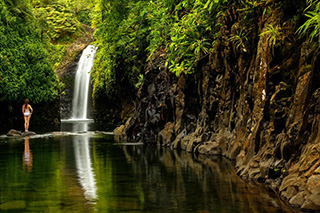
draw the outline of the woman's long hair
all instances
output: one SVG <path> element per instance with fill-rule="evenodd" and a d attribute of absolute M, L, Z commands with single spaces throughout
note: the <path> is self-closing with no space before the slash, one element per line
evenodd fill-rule
<path fill-rule="evenodd" d="M 24 106 L 25 104 L 25 108 L 26 110 L 29 102 L 29 99 L 25 99 L 25 103 Z"/>

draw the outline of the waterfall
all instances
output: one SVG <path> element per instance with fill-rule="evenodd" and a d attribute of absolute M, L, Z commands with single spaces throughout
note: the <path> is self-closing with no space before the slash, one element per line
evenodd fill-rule
<path fill-rule="evenodd" d="M 79 61 L 78 66 L 76 73 L 75 80 L 73 96 L 72 109 L 72 118 L 70 119 L 79 120 L 84 120 L 88 119 L 87 116 L 88 101 L 90 82 L 90 72 L 92 68 L 95 54 L 97 48 L 92 45 L 89 45 L 84 49 Z"/>

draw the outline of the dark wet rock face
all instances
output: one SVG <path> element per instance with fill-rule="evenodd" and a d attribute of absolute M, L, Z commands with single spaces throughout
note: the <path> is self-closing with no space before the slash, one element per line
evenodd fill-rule
<path fill-rule="evenodd" d="M 293 45 L 280 42 L 279 53 L 274 53 L 268 42 L 267 34 L 260 34 L 267 30 L 268 24 L 258 25 L 252 40 L 256 42 L 244 52 L 235 51 L 234 44 L 227 38 L 221 37 L 218 41 L 214 51 L 210 56 L 200 63 L 195 73 L 191 75 L 182 74 L 178 77 L 169 72 L 164 65 L 166 58 L 165 53 L 160 52 L 154 55 L 146 68 L 145 81 L 139 91 L 134 114 L 126 123 L 115 130 L 116 141 L 135 142 L 142 142 L 146 144 L 162 146 L 207 155 L 222 155 L 235 160 L 237 172 L 243 178 L 267 183 L 271 188 L 292 205 L 305 209 L 320 210 L 320 88 L 319 67 L 320 61 L 319 50 L 316 44 L 308 41 L 304 42 L 300 40 L 292 41 Z M 230 25 L 229 29 L 225 26 L 226 33 L 234 30 L 237 26 Z M 265 23 L 271 23 L 276 20 L 269 18 Z"/>
<path fill-rule="evenodd" d="M 61 74 L 60 78 L 59 76 L 60 81 L 64 83 L 64 91 L 61 95 L 61 110 L 60 114 L 62 119 L 66 119 L 71 118 L 72 114 L 72 104 L 73 96 L 74 84 L 74 80 L 78 65 L 78 63 L 82 53 L 82 51 L 80 51 L 76 56 L 73 61 L 69 62 L 67 66 L 64 69 L 66 70 Z"/>
<path fill-rule="evenodd" d="M 171 86 L 176 81 L 176 77 L 166 69 L 164 65 L 165 61 L 165 54 L 158 53 L 154 57 L 153 63 L 151 63 L 146 68 L 146 74 L 145 79 L 137 95 L 137 100 L 135 108 L 136 110 L 133 116 L 129 119 L 123 127 L 118 128 L 115 134 L 123 141 L 135 141 L 137 142 L 142 141 L 149 144 L 156 144 L 157 142 L 158 135 L 165 125 L 170 129 L 170 137 L 168 132 L 164 132 L 163 137 L 167 138 L 168 142 L 171 142 L 169 138 L 174 138 L 173 126 L 168 124 L 168 122 L 173 122 L 174 120 L 175 103 L 171 93 L 174 92 Z M 123 130 L 120 133 L 119 130 Z"/>

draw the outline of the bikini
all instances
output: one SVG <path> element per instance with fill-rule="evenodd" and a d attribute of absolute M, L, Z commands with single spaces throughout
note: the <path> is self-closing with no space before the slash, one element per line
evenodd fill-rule
<path fill-rule="evenodd" d="M 29 109 L 27 109 L 29 108 L 25 109 L 24 116 L 26 116 L 26 117 L 30 115 Z"/>

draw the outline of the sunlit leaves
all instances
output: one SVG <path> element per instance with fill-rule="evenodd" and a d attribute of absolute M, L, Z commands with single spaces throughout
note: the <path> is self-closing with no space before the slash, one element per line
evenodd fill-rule
<path fill-rule="evenodd" d="M 318 39 L 318 42 L 320 42 L 320 1 L 318 0 L 307 0 L 308 6 L 306 9 L 307 13 L 306 11 L 305 15 L 308 19 L 303 25 L 298 28 L 297 33 L 301 35 L 304 35 L 308 33 L 310 29 L 310 31 L 309 36 L 311 41 L 316 38 Z"/>
<path fill-rule="evenodd" d="M 176 10 L 178 9 L 182 10 L 179 16 L 177 14 L 176 20 L 171 29 L 170 34 L 171 41 L 168 45 L 169 52 L 168 57 L 169 67 L 171 71 L 178 75 L 183 72 L 186 73 L 193 73 L 198 61 L 204 56 L 210 52 L 213 47 L 213 37 L 211 30 L 218 26 L 215 23 L 216 12 L 215 11 L 219 5 L 214 1 L 210 0 L 206 1 L 197 0 L 195 1 L 183 1 L 177 5 Z"/>
<path fill-rule="evenodd" d="M 222 24 L 219 19 L 229 1 L 225 0 L 164 0 L 154 1 L 124 1 L 96 0 L 96 9 L 97 13 L 94 22 L 97 29 L 95 34 L 96 42 L 99 47 L 96 57 L 93 73 L 94 92 L 102 88 L 106 91 L 111 90 L 113 83 L 117 80 L 130 82 L 129 83 L 132 88 L 141 82 L 141 77 L 144 67 L 157 51 L 165 52 L 167 57 L 166 65 L 170 71 L 178 75 L 181 73 L 193 73 L 201 59 L 210 54 L 216 43 L 217 36 Z"/>
<path fill-rule="evenodd" d="M 50 40 L 54 41 L 64 37 L 71 36 L 81 30 L 81 26 L 76 17 L 74 13 L 69 10 L 66 5 L 59 3 L 61 4 L 54 4 L 42 7 L 43 6 L 39 6 L 34 9 L 34 11 L 42 29 L 42 33 L 50 38 Z"/>
<path fill-rule="evenodd" d="M 122 76 L 118 81 L 122 81 L 124 77 L 133 86 L 137 83 L 138 77 L 144 65 L 143 55 L 147 47 L 147 36 L 150 30 L 147 20 L 149 13 L 149 9 L 146 2 L 142 1 L 135 2 L 119 1 L 111 5 L 109 1 L 105 1 L 105 5 L 100 2 L 99 8 L 103 11 L 100 11 L 101 16 L 98 15 L 96 21 L 98 29 L 95 34 L 99 48 L 96 56 L 94 68 L 92 73 L 94 88 L 94 93 L 98 88 L 96 87 L 102 87 L 107 91 L 111 90 L 116 77 L 116 72 L 121 73 L 117 76 Z"/>
<path fill-rule="evenodd" d="M 4 39 L 0 39 L 0 101 L 11 101 L 15 102 L 20 101 L 27 97 L 31 99 L 35 103 L 39 103 L 45 101 L 50 101 L 55 100 L 58 96 L 58 79 L 52 68 L 46 59 L 47 54 L 37 31 L 31 23 L 26 21 L 22 18 L 16 16 L 6 9 L 6 6 L 2 0 L 0 0 L 0 5 L 4 8 L 0 14 L 0 38 L 6 38 Z M 15 16 L 15 19 L 10 18 Z"/>
<path fill-rule="evenodd" d="M 237 34 L 232 34 L 229 39 L 235 46 L 236 49 L 243 48 L 241 49 L 245 49 L 245 43 L 246 43 L 248 39 L 245 34 L 244 31 L 240 30 L 235 33 Z"/>
<path fill-rule="evenodd" d="M 149 26 L 150 32 L 148 36 L 147 36 L 149 44 L 150 45 L 146 48 L 149 52 L 148 60 L 149 60 L 155 51 L 160 49 L 162 47 L 166 47 L 170 39 L 169 35 L 173 22 L 172 15 L 171 15 L 173 11 L 171 9 L 164 1 L 160 1 L 152 2 L 152 1 L 148 3 L 149 12 L 147 16 L 148 21 L 150 24 L 150 28 Z"/>
<path fill-rule="evenodd" d="M 279 25 L 275 25 L 275 26 L 269 24 L 269 25 L 266 26 L 266 30 L 259 35 L 261 36 L 265 35 L 269 46 L 270 48 L 271 46 L 272 52 L 274 55 L 274 47 L 276 46 L 277 42 L 278 41 L 283 40 L 282 31 L 281 27 Z"/>

